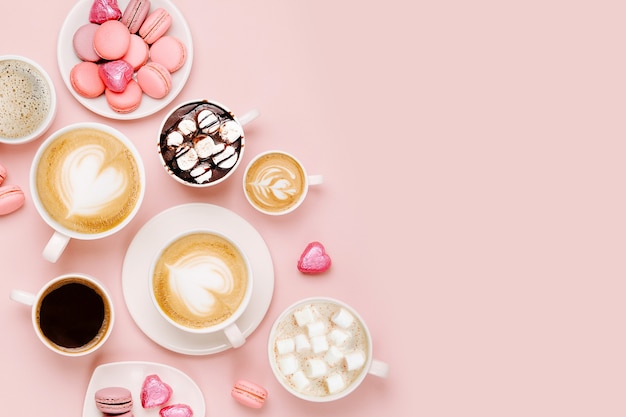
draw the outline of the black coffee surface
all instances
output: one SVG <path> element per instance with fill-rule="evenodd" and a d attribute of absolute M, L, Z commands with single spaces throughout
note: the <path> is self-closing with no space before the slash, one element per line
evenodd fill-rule
<path fill-rule="evenodd" d="M 45 336 L 57 345 L 69 348 L 76 348 L 86 345 L 98 335 L 102 326 L 105 315 L 105 307 L 102 298 L 93 288 L 77 283 L 69 283 L 54 290 L 45 297 L 41 303 L 39 315 L 40 326 Z"/>

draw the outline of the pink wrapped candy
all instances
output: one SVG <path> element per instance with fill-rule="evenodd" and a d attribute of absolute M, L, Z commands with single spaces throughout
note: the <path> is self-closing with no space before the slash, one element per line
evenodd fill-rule
<path fill-rule="evenodd" d="M 102 24 L 104 22 L 110 20 L 116 20 L 121 19 L 122 13 L 117 3 L 117 0 L 95 0 L 91 7 L 89 15 L 89 21 L 92 23 Z"/>
<path fill-rule="evenodd" d="M 319 242 L 311 242 L 306 247 L 299 259 L 297 266 L 300 272 L 311 274 L 324 272 L 330 268 L 331 264 L 331 258 L 325 251 L 324 246 Z"/>
<path fill-rule="evenodd" d="M 117 60 L 113 61 L 110 61 L 100 65 L 98 71 L 100 77 L 107 88 L 112 91 L 118 93 L 123 92 L 132 78 L 134 73 L 134 70 L 131 64 L 123 60 Z"/>
<path fill-rule="evenodd" d="M 146 376 L 140 394 L 141 403 L 143 408 L 151 408 L 163 405 L 168 402 L 172 394 L 172 388 L 160 379 L 158 375 L 154 374 Z"/>
<path fill-rule="evenodd" d="M 159 413 L 161 417 L 193 417 L 193 410 L 188 405 L 184 404 L 174 404 L 165 407 L 160 410 Z"/>

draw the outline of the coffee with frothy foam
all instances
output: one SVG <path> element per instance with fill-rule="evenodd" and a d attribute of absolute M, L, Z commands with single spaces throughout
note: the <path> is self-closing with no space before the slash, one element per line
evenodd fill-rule
<path fill-rule="evenodd" d="M 164 315 L 178 325 L 191 330 L 198 330 L 210 328 L 226 321 L 239 309 L 245 299 L 251 283 L 246 259 L 235 244 L 228 239 L 218 234 L 206 231 L 195 231 L 179 237 L 169 244 L 157 255 L 152 268 L 152 286 L 153 298 Z"/>
<path fill-rule="evenodd" d="M 244 179 L 244 187 L 245 195 L 253 206 L 264 212 L 276 214 L 290 210 L 299 204 L 306 192 L 307 182 L 306 175 L 300 163 L 289 155 L 281 152 L 270 152 L 260 156 L 247 167 Z"/>
<path fill-rule="evenodd" d="M 52 104 L 52 93 L 44 76 L 33 66 L 26 62 L 12 59 L 0 61 L 0 137 L 7 139 L 18 139 L 30 135 L 37 130 L 48 117 Z"/>
<path fill-rule="evenodd" d="M 119 139 L 107 132 L 94 128 L 83 127 L 66 131 L 47 144 L 41 155 L 36 167 L 35 181 L 37 196 L 48 215 L 54 222 L 73 232 L 96 235 L 114 229 L 132 214 L 140 200 L 142 191 L 140 167 L 132 151 Z"/>

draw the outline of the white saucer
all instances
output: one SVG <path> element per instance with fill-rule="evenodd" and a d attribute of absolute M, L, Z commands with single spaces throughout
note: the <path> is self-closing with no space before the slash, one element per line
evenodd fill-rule
<path fill-rule="evenodd" d="M 95 369 L 90 380 L 85 397 L 83 409 L 83 417 L 102 417 L 103 413 L 96 408 L 95 401 L 95 392 L 102 388 L 114 386 L 124 387 L 130 390 L 133 400 L 132 410 L 134 417 L 145 417 L 158 415 L 158 409 L 143 409 L 141 405 L 140 394 L 144 380 L 148 375 L 155 374 L 165 383 L 172 387 L 172 395 L 167 404 L 183 403 L 189 405 L 196 416 L 205 416 L 205 402 L 201 391 L 195 382 L 188 376 L 178 369 L 165 365 L 147 362 L 116 362 L 100 365 Z"/>
<path fill-rule="evenodd" d="M 272 298 L 274 285 L 274 270 L 270 252 L 258 231 L 244 219 L 228 209 L 215 205 L 200 203 L 193 203 L 173 207 L 158 214 L 147 222 L 138 232 L 129 246 L 124 260 L 122 274 L 122 288 L 127 308 L 138 327 L 154 342 L 171 351 L 189 355 L 204 355 L 217 353 L 229 349 L 231 346 L 223 333 L 209 334 L 191 334 L 175 327 L 166 321 L 155 308 L 149 292 L 149 273 L 152 260 L 161 246 L 182 232 L 197 228 L 203 228 L 225 234 L 238 243 L 251 263 L 255 284 L 249 307 L 236 322 L 246 338 L 257 328 L 267 312 Z"/>
<path fill-rule="evenodd" d="M 70 81 L 70 73 L 72 68 L 81 61 L 75 54 L 72 41 L 75 31 L 83 25 L 89 23 L 89 13 L 94 0 L 78 0 L 67 16 L 60 30 L 57 46 L 57 57 L 60 74 L 66 86 L 75 99 L 88 109 L 95 113 L 108 118 L 124 120 L 137 119 L 151 115 L 167 106 L 180 92 L 184 86 L 190 74 L 193 58 L 193 45 L 191 33 L 184 17 L 175 5 L 169 0 L 151 0 L 150 12 L 160 7 L 164 8 L 172 16 L 172 24 L 166 34 L 180 39 L 185 45 L 187 53 L 186 61 L 182 68 L 172 74 L 172 89 L 165 98 L 159 100 L 151 98 L 144 94 L 139 108 L 130 113 L 122 114 L 113 111 L 107 103 L 104 95 L 92 99 L 80 96 L 73 88 Z M 130 0 L 118 0 L 118 6 L 123 13 Z"/>

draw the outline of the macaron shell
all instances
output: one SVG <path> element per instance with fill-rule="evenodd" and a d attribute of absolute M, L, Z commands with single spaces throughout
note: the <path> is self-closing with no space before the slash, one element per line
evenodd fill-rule
<path fill-rule="evenodd" d="M 148 15 L 138 32 L 141 37 L 149 44 L 153 43 L 166 33 L 170 27 L 172 22 L 172 17 L 164 8 L 158 8 Z"/>
<path fill-rule="evenodd" d="M 111 414 L 121 414 L 130 411 L 133 405 L 131 392 L 127 388 L 121 387 L 108 387 L 97 390 L 94 397 L 98 410 L 104 413 Z"/>
<path fill-rule="evenodd" d="M 172 73 L 178 70 L 184 65 L 187 54 L 185 44 L 177 38 L 170 36 L 163 36 L 152 44 L 149 51 L 150 53 L 150 59 L 161 64 L 171 73 Z"/>
<path fill-rule="evenodd" d="M 7 172 L 6 168 L 2 165 L 0 163 L 0 185 L 4 181 L 7 176 Z"/>
<path fill-rule="evenodd" d="M 139 36 L 135 34 L 132 34 L 130 40 L 129 48 L 127 52 L 121 59 L 129 63 L 133 68 L 136 71 L 148 61 L 149 53 L 149 47 L 147 43 Z"/>
<path fill-rule="evenodd" d="M 231 396 L 237 401 L 242 404 L 252 408 L 262 408 L 267 397 L 267 390 L 259 385 L 246 380 L 239 380 L 234 385 L 231 391 Z"/>
<path fill-rule="evenodd" d="M 119 93 L 114 92 L 108 89 L 105 92 L 105 97 L 110 108 L 116 112 L 122 114 L 129 113 L 137 109 L 141 102 L 143 93 L 138 83 L 133 79 L 129 81 L 129 82 L 124 91 Z"/>
<path fill-rule="evenodd" d="M 109 60 L 116 60 L 125 55 L 128 50 L 130 43 L 130 33 L 128 29 L 124 24 L 117 20 L 110 20 L 101 24 L 99 28 L 95 31 L 93 43 L 94 48 L 97 54 L 104 59 Z"/>
<path fill-rule="evenodd" d="M 161 64 L 154 62 L 149 62 L 137 71 L 136 76 L 137 81 L 143 92 L 147 95 L 153 98 L 158 99 L 165 97 L 170 91 L 172 83 L 171 75 L 167 69 Z"/>
<path fill-rule="evenodd" d="M 145 20 L 149 12 L 150 6 L 150 0 L 131 0 L 124 11 L 120 21 L 128 27 L 130 34 L 136 34 Z"/>
<path fill-rule="evenodd" d="M 70 82 L 74 90 L 83 97 L 88 98 L 94 98 L 99 96 L 104 93 L 105 86 L 98 72 L 99 69 L 97 64 L 92 62 L 84 61 L 75 65 L 70 72 Z"/>
<path fill-rule="evenodd" d="M 100 25 L 93 23 L 87 23 L 77 29 L 73 36 L 73 49 L 78 58 L 84 61 L 95 62 L 99 61 L 101 58 L 96 52 L 93 46 L 93 42 L 96 30 L 98 29 Z"/>
<path fill-rule="evenodd" d="M 23 206 L 25 201 L 25 196 L 23 192 L 19 186 L 13 185 L 9 185 L 0 187 L 0 215 L 5 215 L 13 212 L 17 210 Z"/>

